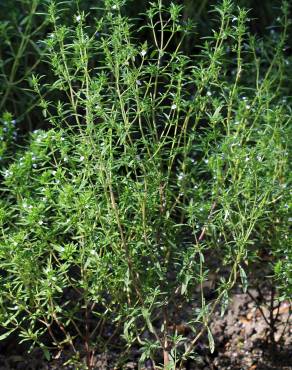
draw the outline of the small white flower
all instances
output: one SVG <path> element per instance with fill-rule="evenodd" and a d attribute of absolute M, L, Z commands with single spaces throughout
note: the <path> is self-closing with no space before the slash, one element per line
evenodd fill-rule
<path fill-rule="evenodd" d="M 84 161 L 85 157 L 83 156 L 81 156 L 80 159 L 80 161 Z"/>
<path fill-rule="evenodd" d="M 10 122 L 14 125 L 16 124 L 16 120 L 14 119 Z"/>
<path fill-rule="evenodd" d="M 141 54 L 142 58 L 143 57 L 147 54 L 147 51 L 146 50 L 142 50 L 140 54 Z"/>
<path fill-rule="evenodd" d="M 56 175 L 56 171 L 54 169 L 52 172 L 53 175 Z"/>
<path fill-rule="evenodd" d="M 63 137 L 61 137 L 61 141 L 64 141 L 66 139 Z"/>
<path fill-rule="evenodd" d="M 113 5 L 112 8 L 114 10 L 118 9 L 117 8 L 117 5 Z"/>
<path fill-rule="evenodd" d="M 49 38 L 53 39 L 55 37 L 54 33 L 51 33 L 49 36 Z"/>
<path fill-rule="evenodd" d="M 248 110 L 252 107 L 250 105 L 246 105 L 246 109 Z"/>
<path fill-rule="evenodd" d="M 246 163 L 247 162 L 251 159 L 247 156 L 246 158 L 245 158 Z"/>
<path fill-rule="evenodd" d="M 79 15 L 77 16 L 76 17 L 76 21 L 79 22 L 80 22 L 81 18 L 81 16 Z"/>
<path fill-rule="evenodd" d="M 172 104 L 171 107 L 172 110 L 174 110 L 178 107 L 177 106 L 176 104 Z"/>
<path fill-rule="evenodd" d="M 43 221 L 41 219 L 38 223 L 39 225 L 43 225 Z"/>
<path fill-rule="evenodd" d="M 64 157 L 64 162 L 67 162 L 68 161 L 68 157 Z"/>
<path fill-rule="evenodd" d="M 141 86 L 142 84 L 140 80 L 137 80 L 136 83 L 138 86 Z"/>
<path fill-rule="evenodd" d="M 35 163 L 31 166 L 33 166 L 33 168 L 37 168 L 37 164 Z"/>
<path fill-rule="evenodd" d="M 207 165 L 209 161 L 208 159 L 204 159 L 204 161 Z"/>
<path fill-rule="evenodd" d="M 180 172 L 178 176 L 177 177 L 180 182 L 184 177 L 184 173 Z"/>
<path fill-rule="evenodd" d="M 211 96 L 213 94 L 209 91 L 207 91 L 207 96 Z"/>

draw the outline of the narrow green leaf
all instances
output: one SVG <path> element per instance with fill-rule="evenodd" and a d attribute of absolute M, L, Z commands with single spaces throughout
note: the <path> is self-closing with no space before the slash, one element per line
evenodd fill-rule
<path fill-rule="evenodd" d="M 243 268 L 239 265 L 239 268 L 240 276 L 243 288 L 243 291 L 246 293 L 248 287 L 247 276 Z"/>
<path fill-rule="evenodd" d="M 13 329 L 9 331 L 4 333 L 1 335 L 0 336 L 0 341 L 1 341 L 7 338 L 15 329 Z"/>
<path fill-rule="evenodd" d="M 151 322 L 150 318 L 150 314 L 148 310 L 144 309 L 142 309 L 142 314 L 145 320 L 149 330 L 152 333 L 156 332 L 155 331 Z"/>
<path fill-rule="evenodd" d="M 51 357 L 49 350 L 46 348 L 42 348 L 44 355 L 47 361 L 50 361 Z"/>
<path fill-rule="evenodd" d="M 207 327 L 208 335 L 209 346 L 211 353 L 213 353 L 215 349 L 215 345 L 213 336 L 210 329 L 208 328 L 210 327 Z"/>

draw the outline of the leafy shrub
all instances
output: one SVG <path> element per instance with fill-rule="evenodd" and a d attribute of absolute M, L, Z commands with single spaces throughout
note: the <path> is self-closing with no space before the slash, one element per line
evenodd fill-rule
<path fill-rule="evenodd" d="M 2 185 L 7 199 L 1 210 L 2 239 L 0 248 L 1 324 L 5 331 L 3 338 L 16 329 L 21 340 L 40 346 L 48 357 L 52 347 L 62 349 L 68 345 L 77 352 L 77 337 L 83 342 L 89 368 L 94 349 L 102 350 L 109 345 L 114 334 L 121 333 L 126 347 L 137 344 L 141 347 L 141 361 L 150 358 L 169 368 L 180 367 L 185 359 L 193 355 L 197 341 L 206 331 L 211 352 L 215 345 L 208 324 L 216 305 L 221 304 L 224 313 L 230 291 L 239 277 L 246 289 L 246 266 L 259 257 L 262 237 L 274 223 L 272 211 L 286 195 L 287 158 L 286 154 L 287 132 L 290 110 L 283 98 L 283 80 L 286 74 L 283 50 L 287 35 L 287 4 L 283 5 L 283 15 L 278 21 L 282 30 L 275 40 L 261 41 L 250 35 L 247 28 L 247 11 L 235 8 L 230 0 L 215 8 L 218 24 L 213 35 L 204 42 L 198 55 L 189 56 L 179 51 L 184 39 L 192 30 L 190 24 L 181 22 L 182 6 L 172 4 L 167 8 L 159 1 L 149 6 L 146 27 L 154 43 L 136 43 L 130 20 L 121 14 L 122 2 L 105 1 L 103 12 L 92 34 L 86 27 L 86 15 L 82 12 L 75 14 L 71 26 L 60 23 L 60 9 L 52 2 L 48 14 L 53 31 L 45 41 L 47 58 L 55 78 L 53 85 L 35 74 L 31 80 L 43 113 L 51 128 L 32 132 L 28 145 L 19 150 L 12 164 L 3 171 Z M 175 328 L 183 321 L 182 314 L 187 307 L 194 307 L 187 323 L 192 332 L 191 339 L 184 338 Z M 205 282 L 213 276 L 215 285 L 211 298 Z M 285 243 L 279 243 L 274 250 L 280 261 Z M 105 328 L 108 321 L 114 326 L 112 335 L 107 335 Z M 279 261 L 275 270 L 285 273 Z M 57 101 L 49 96 L 60 97 Z"/>

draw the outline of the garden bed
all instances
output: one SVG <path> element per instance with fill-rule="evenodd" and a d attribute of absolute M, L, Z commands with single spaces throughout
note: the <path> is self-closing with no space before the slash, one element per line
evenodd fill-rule
<path fill-rule="evenodd" d="M 208 339 L 203 337 L 196 347 L 197 356 L 195 361 L 191 361 L 186 364 L 186 369 L 191 370 L 292 370 L 292 330 L 290 317 L 291 313 L 291 307 L 287 301 L 283 301 L 280 306 L 274 309 L 279 312 L 277 321 L 275 334 L 276 346 L 274 350 L 269 342 L 269 327 L 256 304 L 247 293 L 243 293 L 239 291 L 233 294 L 229 307 L 222 317 L 217 310 L 210 325 L 215 341 L 215 351 L 211 355 L 208 345 Z M 47 362 L 41 350 L 35 350 L 30 354 L 26 353 L 24 348 L 15 345 L 12 337 L 6 346 L 2 346 L 0 357 L 0 370 L 35 370 L 80 369 L 79 365 L 62 365 L 71 358 L 72 353 L 55 353 L 56 359 Z M 95 355 L 95 370 L 102 370 L 119 368 L 124 369 L 137 369 L 140 355 L 139 349 L 135 348 L 128 356 L 128 359 L 122 367 L 116 367 L 116 363 L 119 362 L 121 353 L 117 350 Z M 182 324 L 177 327 L 181 334 L 188 333 L 188 328 Z M 146 361 L 145 368 L 150 370 L 153 366 L 150 361 Z M 269 314 L 267 307 L 261 307 L 267 318 Z M 190 306 L 185 316 L 189 316 L 193 312 Z M 254 298 L 259 294 L 254 290 L 250 290 Z"/>

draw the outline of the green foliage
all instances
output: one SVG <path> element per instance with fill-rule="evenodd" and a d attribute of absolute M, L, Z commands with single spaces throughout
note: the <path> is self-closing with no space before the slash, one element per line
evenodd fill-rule
<path fill-rule="evenodd" d="M 0 121 L 1 122 L 0 127 L 0 162 L 3 163 L 11 150 L 12 149 L 12 145 L 17 136 L 16 127 L 15 129 L 16 122 L 13 118 L 10 113 L 6 112 L 5 112 L 2 117 Z"/>
<path fill-rule="evenodd" d="M 48 71 L 44 63 L 44 55 L 46 52 L 45 44 L 42 40 L 49 35 L 51 31 L 49 20 L 48 8 L 51 2 L 50 0 L 11 0 L 1 2 L 0 25 L 0 112 L 9 111 L 15 118 L 22 131 L 32 130 L 37 127 L 43 127 L 40 111 L 36 109 L 38 104 L 37 96 L 29 88 L 29 79 L 33 73 L 48 74 Z M 62 2 L 62 7 L 67 9 L 63 13 L 63 22 L 72 19 L 78 8 L 78 6 L 86 12 L 93 6 L 93 1 L 85 0 L 72 5 L 72 1 Z M 94 16 L 97 12 L 91 11 L 91 23 L 93 23 Z"/>
<path fill-rule="evenodd" d="M 290 269 L 281 259 L 288 248 L 287 186 L 288 172 L 287 138 L 291 112 L 286 100 L 284 82 L 288 73 L 283 50 L 287 40 L 288 10 L 283 6 L 283 15 L 278 21 L 279 31 L 274 39 L 258 40 L 248 32 L 248 11 L 234 6 L 230 0 L 223 0 L 221 5 L 213 9 L 217 24 L 212 36 L 208 37 L 196 55 L 188 55 L 181 51 L 192 24 L 182 22 L 183 8 L 175 4 L 166 7 L 161 1 L 151 3 L 146 14 L 147 22 L 142 28 L 151 34 L 151 39 L 136 41 L 133 24 L 123 13 L 124 1 L 105 1 L 94 30 L 87 26 L 87 14 L 80 9 L 67 25 L 62 21 L 65 10 L 53 2 L 49 4 L 46 19 L 52 31 L 42 43 L 54 80 L 34 74 L 30 81 L 49 129 L 31 132 L 27 145 L 22 145 L 3 171 L 1 188 L 6 200 L 1 202 L 0 287 L 0 323 L 7 333 L 16 330 L 21 340 L 41 347 L 47 357 L 51 348 L 63 349 L 67 344 L 77 353 L 76 338 L 83 343 L 88 356 L 88 367 L 93 349 L 104 350 L 111 342 L 104 329 L 109 321 L 127 346 L 139 344 L 142 350 L 141 359 L 157 359 L 163 352 L 165 368 L 177 368 L 193 351 L 198 340 L 206 331 L 212 353 L 215 345 L 208 324 L 218 303 L 225 309 L 229 294 L 239 277 L 245 290 L 247 283 L 246 267 L 260 258 L 263 243 L 276 258 L 275 272 L 291 284 Z M 185 338 L 173 330 L 173 326 L 180 323 L 179 312 L 191 304 L 196 308 L 188 323 L 193 333 L 192 340 L 183 345 Z M 215 274 L 216 286 L 213 299 L 209 298 L 204 283 Z M 3 119 L 7 141 L 11 137 L 13 118 L 7 114 Z"/>
<path fill-rule="evenodd" d="M 35 97 L 28 89 L 27 79 L 35 69 L 39 66 L 43 52 L 42 46 L 37 39 L 43 35 L 47 23 L 46 18 L 39 13 L 44 10 L 44 6 L 40 6 L 40 0 L 26 1 L 15 1 L 1 3 L 0 28 L 0 111 L 9 110 L 19 122 L 35 107 L 36 101 Z M 41 3 L 47 3 L 46 1 Z"/>

